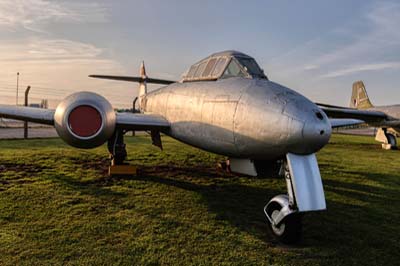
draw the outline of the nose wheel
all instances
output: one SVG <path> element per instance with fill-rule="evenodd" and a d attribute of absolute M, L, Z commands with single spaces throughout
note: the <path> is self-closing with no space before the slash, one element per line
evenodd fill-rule
<path fill-rule="evenodd" d="M 301 214 L 295 211 L 290 209 L 288 197 L 287 195 L 279 195 L 271 200 L 265 207 L 264 211 L 269 221 L 269 227 L 271 232 L 275 237 L 279 241 L 286 244 L 293 244 L 299 241 L 301 237 L 302 229 L 302 223 Z"/>

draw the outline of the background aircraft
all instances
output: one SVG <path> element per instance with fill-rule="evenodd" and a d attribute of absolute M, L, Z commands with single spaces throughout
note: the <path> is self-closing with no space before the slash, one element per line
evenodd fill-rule
<path fill-rule="evenodd" d="M 363 82 L 361 81 L 357 81 L 353 83 L 350 104 L 350 108 L 322 104 L 318 104 L 329 117 L 344 118 L 352 118 L 357 119 L 370 125 L 379 128 L 375 138 L 378 141 L 383 143 L 381 148 L 388 149 L 397 149 L 397 143 L 396 138 L 400 133 L 400 105 L 374 106 L 371 102 L 369 98 Z"/>
<path fill-rule="evenodd" d="M 297 92 L 269 80 L 252 57 L 236 51 L 227 51 L 213 54 L 191 66 L 180 82 L 148 78 L 142 64 L 139 77 L 96 75 L 91 77 L 117 80 L 139 82 L 139 113 L 115 113 L 110 103 L 100 95 L 88 92 L 74 93 L 63 100 L 55 110 L 0 105 L 0 117 L 4 117 L 54 125 L 58 134 L 66 143 L 79 148 L 94 148 L 108 141 L 108 149 L 112 156 L 114 164 L 119 165 L 124 161 L 126 154 L 123 136 L 127 130 L 150 130 L 153 144 L 161 147 L 160 131 L 187 144 L 215 153 L 230 157 L 230 167 L 232 171 L 253 176 L 262 175 L 284 176 L 288 191 L 287 195 L 279 195 L 270 200 L 264 209 L 268 221 L 274 235 L 283 242 L 290 243 L 298 240 L 301 232 L 301 213 L 326 209 L 324 191 L 315 153 L 328 143 L 331 135 L 331 127 L 359 123 L 359 120 L 337 119 L 329 119 L 318 106 Z M 163 88 L 147 93 L 146 83 L 169 84 Z"/>

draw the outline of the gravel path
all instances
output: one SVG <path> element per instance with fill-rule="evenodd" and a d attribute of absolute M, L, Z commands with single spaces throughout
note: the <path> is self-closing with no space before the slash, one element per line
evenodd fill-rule
<path fill-rule="evenodd" d="M 39 127 L 41 128 L 35 127 L 37 128 L 29 128 L 28 131 L 28 138 L 41 138 L 58 137 L 58 136 L 55 129 L 51 127 Z M 22 128 L 0 128 L 0 139 L 23 139 L 24 133 L 24 129 Z"/>

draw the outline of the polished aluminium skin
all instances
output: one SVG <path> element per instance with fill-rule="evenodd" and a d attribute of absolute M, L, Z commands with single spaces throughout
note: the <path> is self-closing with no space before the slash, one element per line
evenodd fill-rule
<path fill-rule="evenodd" d="M 269 80 L 251 57 L 237 51 L 228 51 L 214 54 L 193 65 L 180 82 L 148 78 L 142 63 L 140 77 L 130 77 L 95 75 L 91 77 L 135 82 L 139 82 L 139 108 L 141 113 L 115 113 L 108 101 L 101 96 L 90 92 L 81 92 L 73 94 L 62 101 L 55 110 L 46 110 L 34 108 L 0 105 L 0 117 L 5 117 L 54 125 L 60 137 L 70 145 L 80 148 L 93 148 L 108 141 L 108 147 L 112 156 L 122 162 L 126 153 L 123 141 L 123 133 L 130 130 L 142 130 L 151 131 L 153 144 L 161 147 L 160 131 L 180 141 L 207 151 L 230 157 L 230 167 L 232 171 L 252 175 L 261 175 L 273 165 L 279 165 L 277 176 L 284 176 L 289 194 L 276 196 L 265 206 L 264 211 L 275 236 L 286 244 L 299 240 L 301 229 L 300 213 L 326 209 L 324 191 L 315 153 L 328 143 L 332 127 L 358 123 L 360 120 L 331 119 L 315 104 L 299 93 Z M 102 119 L 100 124 L 93 123 L 81 112 L 83 106 Z M 168 85 L 147 94 L 146 83 L 155 83 Z M 91 135 L 80 135 L 75 132 L 84 132 L 87 123 L 96 132 Z M 75 112 L 74 117 L 79 121 L 71 121 L 71 112 Z M 70 125 L 79 125 L 78 131 Z"/>
<path fill-rule="evenodd" d="M 191 83 L 176 83 L 147 94 L 144 100 L 143 112 L 160 115 L 166 118 L 171 124 L 170 129 L 165 133 L 181 141 L 211 152 L 237 158 L 262 159 L 277 159 L 289 153 L 302 154 L 308 154 L 315 153 L 328 143 L 331 133 L 331 125 L 325 114 L 312 102 L 297 92 L 273 82 L 261 79 L 230 78 L 216 81 L 202 81 Z"/>

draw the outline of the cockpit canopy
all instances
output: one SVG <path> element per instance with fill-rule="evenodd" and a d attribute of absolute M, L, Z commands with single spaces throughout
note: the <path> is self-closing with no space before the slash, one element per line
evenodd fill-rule
<path fill-rule="evenodd" d="M 190 68 L 184 76 L 182 82 L 214 80 L 232 77 L 260 78 L 267 79 L 263 71 L 252 57 L 242 53 L 234 51 L 224 51 L 226 52 L 215 53 L 191 66 Z"/>

